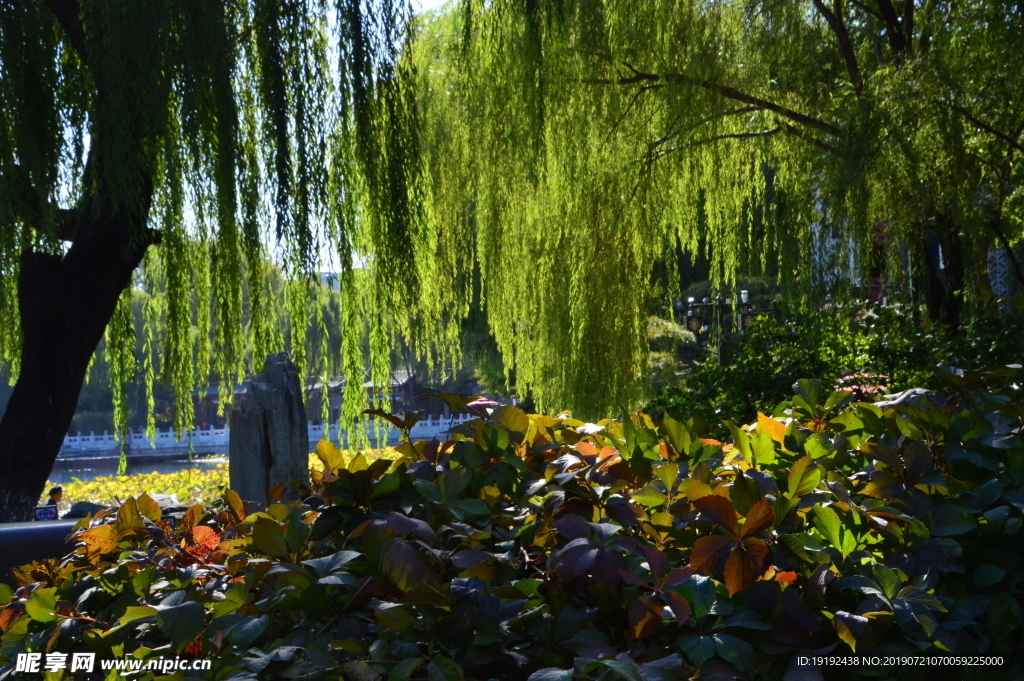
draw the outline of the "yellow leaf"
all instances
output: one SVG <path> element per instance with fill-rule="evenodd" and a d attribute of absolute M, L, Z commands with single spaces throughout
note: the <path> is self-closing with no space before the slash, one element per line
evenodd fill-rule
<path fill-rule="evenodd" d="M 317 444 L 315 453 L 324 465 L 328 472 L 332 472 L 345 467 L 345 459 L 339 448 L 327 439 L 323 439 Z"/>
<path fill-rule="evenodd" d="M 850 646 L 851 650 L 856 651 L 856 637 L 844 621 L 838 617 L 833 618 L 833 623 L 839 637 Z"/>
<path fill-rule="evenodd" d="M 184 513 L 180 530 L 186 532 L 191 531 L 194 527 L 200 523 L 205 514 L 203 504 L 197 503 L 191 507 Z"/>
<path fill-rule="evenodd" d="M 243 502 L 237 492 L 230 489 L 226 489 L 223 495 L 225 501 L 233 514 L 234 514 L 236 523 L 241 523 L 246 516 Z"/>
<path fill-rule="evenodd" d="M 86 556 L 96 556 L 114 552 L 117 548 L 118 537 L 115 531 L 114 525 L 104 525 L 87 530 L 77 536 L 77 540 L 85 543 L 86 552 Z"/>
<path fill-rule="evenodd" d="M 157 502 L 151 498 L 145 491 L 136 500 L 138 511 L 145 517 L 154 522 L 158 521 L 162 516 L 162 510 Z"/>
<path fill-rule="evenodd" d="M 135 529 L 143 528 L 145 526 L 136 501 L 133 497 L 129 497 L 121 506 L 118 511 L 114 526 L 115 533 L 120 537 Z"/>
<path fill-rule="evenodd" d="M 712 494 L 712 490 L 710 486 L 705 483 L 693 478 L 687 478 L 680 484 L 680 491 L 688 498 L 692 501 Z"/>
<path fill-rule="evenodd" d="M 786 426 L 773 418 L 758 412 L 758 426 L 761 431 L 766 433 L 771 439 L 777 442 L 781 445 L 784 445 L 784 438 L 786 430 Z"/>
<path fill-rule="evenodd" d="M 348 470 L 353 473 L 368 469 L 368 462 L 361 451 L 348 463 Z"/>

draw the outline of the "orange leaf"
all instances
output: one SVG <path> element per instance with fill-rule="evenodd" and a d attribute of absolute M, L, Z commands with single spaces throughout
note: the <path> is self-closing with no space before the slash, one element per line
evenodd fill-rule
<path fill-rule="evenodd" d="M 732 502 L 722 496 L 714 495 L 709 495 L 693 501 L 693 503 L 700 511 L 714 522 L 730 530 L 735 535 L 739 535 L 738 521 L 738 517 Z"/>
<path fill-rule="evenodd" d="M 720 441 L 713 439 L 709 439 L 701 438 L 700 441 L 702 445 L 716 445 L 720 446 L 722 444 Z"/>
<path fill-rule="evenodd" d="M 772 506 L 763 498 L 752 506 L 748 512 L 742 530 L 741 537 L 747 537 L 766 528 L 770 527 L 773 523 L 775 518 Z"/>
<path fill-rule="evenodd" d="M 695 570 L 704 574 L 709 574 L 715 570 L 724 558 L 726 553 L 733 542 L 724 536 L 718 535 L 712 535 L 698 538 L 691 551 L 690 562 L 690 567 Z"/>
<path fill-rule="evenodd" d="M 283 496 L 286 489 L 286 485 L 279 483 L 270 486 L 268 492 L 268 496 L 272 501 L 279 502 Z"/>
<path fill-rule="evenodd" d="M 796 572 L 785 571 L 787 572 L 778 572 L 775 576 L 775 581 L 785 583 L 791 583 L 796 581 L 798 576 Z"/>
<path fill-rule="evenodd" d="M 12 603 L 0 610 L 0 631 L 5 631 L 10 625 L 13 622 L 23 614 L 25 614 L 25 609 L 23 605 L 19 603 Z"/>
<path fill-rule="evenodd" d="M 220 541 L 220 535 L 210 527 L 204 526 L 199 526 L 194 528 L 193 533 L 193 538 L 196 543 L 210 550 L 215 549 Z"/>
<path fill-rule="evenodd" d="M 629 610 L 629 619 L 631 634 L 637 639 L 656 634 L 660 628 L 662 619 L 661 608 L 651 593 L 635 600 Z"/>
<path fill-rule="evenodd" d="M 753 567 L 746 551 L 739 547 L 735 547 L 729 554 L 725 568 L 725 581 L 730 597 L 743 590 L 753 579 Z"/>
<path fill-rule="evenodd" d="M 758 415 L 758 426 L 760 430 L 766 434 L 773 440 L 781 445 L 784 445 L 784 438 L 786 429 L 785 425 L 771 417 L 765 415 L 759 412 Z"/>
<path fill-rule="evenodd" d="M 598 471 L 606 472 L 609 467 L 621 461 L 621 457 L 617 449 L 613 447 L 604 447 L 599 454 L 599 459 L 596 467 Z"/>

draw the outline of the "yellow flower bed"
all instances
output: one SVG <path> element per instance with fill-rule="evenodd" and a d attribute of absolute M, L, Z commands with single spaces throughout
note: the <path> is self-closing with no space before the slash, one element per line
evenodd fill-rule
<path fill-rule="evenodd" d="M 214 469 L 204 470 L 196 468 L 184 469 L 169 473 L 141 473 L 119 476 L 99 477 L 85 482 L 74 477 L 72 482 L 62 484 L 64 493 L 60 508 L 62 513 L 70 509 L 71 505 L 79 501 L 86 501 L 106 505 L 115 505 L 129 497 L 136 497 L 144 492 L 151 494 L 176 494 L 182 504 L 207 502 L 220 496 L 223 488 L 229 484 L 229 466 L 225 463 L 218 463 Z M 397 455 L 391 447 L 386 449 L 362 450 L 362 454 L 369 462 L 387 455 Z M 309 453 L 309 468 L 320 470 L 324 466 L 314 453 Z M 344 449 L 343 453 L 347 460 L 357 452 Z M 55 483 L 47 482 L 45 490 L 49 490 Z M 45 504 L 46 500 L 45 494 L 38 503 Z"/>

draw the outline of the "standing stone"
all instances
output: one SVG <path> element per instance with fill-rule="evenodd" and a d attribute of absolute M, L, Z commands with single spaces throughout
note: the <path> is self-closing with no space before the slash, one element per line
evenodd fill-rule
<path fill-rule="evenodd" d="M 230 486 L 244 500 L 267 504 L 269 486 L 283 482 L 287 487 L 284 499 L 294 499 L 298 497 L 289 482 L 296 480 L 305 485 L 309 484 L 308 456 L 309 448 L 307 425 L 298 370 L 285 352 L 268 356 L 262 372 L 251 379 L 243 402 L 234 408 L 231 415 L 229 451 Z"/>
<path fill-rule="evenodd" d="M 994 244 L 989 246 L 987 257 L 988 274 L 990 286 L 998 301 L 1001 315 L 1006 316 L 1012 314 L 1013 309 L 1010 300 L 1015 291 L 1015 281 L 1011 272 L 1011 264 L 1009 255 L 1004 247 Z"/>

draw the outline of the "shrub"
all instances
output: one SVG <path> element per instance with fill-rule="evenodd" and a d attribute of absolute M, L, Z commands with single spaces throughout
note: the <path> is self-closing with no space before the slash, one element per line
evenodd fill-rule
<path fill-rule="evenodd" d="M 63 483 L 64 497 L 61 503 L 62 512 L 80 500 L 105 505 L 119 505 L 124 499 L 144 493 L 159 494 L 175 494 L 183 504 L 211 501 L 220 498 L 229 480 L 228 464 L 219 463 L 213 469 L 205 470 L 194 468 L 184 469 L 168 473 L 136 473 L 119 476 L 102 476 L 87 480 L 73 478 L 71 483 Z M 46 489 L 52 487 L 54 483 L 47 482 Z M 41 501 L 46 501 L 45 495 Z"/>
<path fill-rule="evenodd" d="M 914 321 L 906 309 L 896 306 L 833 305 L 822 311 L 791 310 L 782 312 L 782 321 L 761 317 L 742 338 L 729 366 L 723 366 L 710 356 L 696 363 L 682 384 L 666 384 L 647 407 L 649 411 L 666 410 L 679 419 L 695 413 L 717 426 L 722 420 L 747 421 L 788 397 L 796 380 L 813 376 L 827 386 L 862 388 L 858 397 L 873 394 L 880 385 L 893 394 L 915 386 L 941 390 L 944 380 L 935 373 L 935 365 L 975 366 L 988 362 L 1007 364 L 1024 361 L 1024 326 L 1006 318 L 980 319 L 956 331 L 936 326 L 925 328 Z M 1000 380 L 998 388 L 1012 393 L 1019 389 L 1011 381 Z"/>
<path fill-rule="evenodd" d="M 102 476 L 87 480 L 73 478 L 72 482 L 61 484 L 65 494 L 61 504 L 61 510 L 66 511 L 77 501 L 87 501 L 104 505 L 117 505 L 129 497 L 144 493 L 153 494 L 175 494 L 183 504 L 208 503 L 220 498 L 229 483 L 229 469 L 227 463 L 221 463 L 208 470 L 189 468 L 167 473 L 135 473 L 119 476 Z M 390 449 L 371 449 L 362 451 L 365 458 L 372 461 L 389 454 Z M 310 453 L 310 467 L 316 466 L 319 461 L 315 453 Z M 48 481 L 44 489 L 49 489 L 56 484 Z M 40 500 L 41 504 L 47 502 L 46 494 Z M 354 456 L 356 452 L 345 450 L 349 456 Z"/>
<path fill-rule="evenodd" d="M 934 665 L 801 667 L 798 658 L 813 655 L 982 656 L 1000 665 L 943 668 L 942 678 L 1018 679 L 1024 668 L 1020 603 L 1024 464 L 1024 403 L 987 393 L 985 383 L 1020 373 L 1004 366 L 987 372 L 944 370 L 951 394 L 920 395 L 899 404 L 859 403 L 814 381 L 800 381 L 795 396 L 748 426 L 728 425 L 728 443 L 707 437 L 698 420 L 653 419 L 642 413 L 590 424 L 503 408 L 465 425 L 446 442 L 404 442 L 393 460 L 346 459 L 326 442 L 317 451 L 322 464 L 302 502 L 255 507 L 228 490 L 213 509 L 196 505 L 172 528 L 145 495 L 80 523 L 72 556 L 21 568 L 19 590 L 0 594 L 0 663 L 21 651 L 95 651 L 102 657 L 175 655 L 213 657 L 212 679 L 327 678 L 449 681 L 490 678 L 541 681 L 608 678 L 636 680 L 817 678 L 937 678 Z M 385 416 L 407 432 L 415 417 Z"/>

